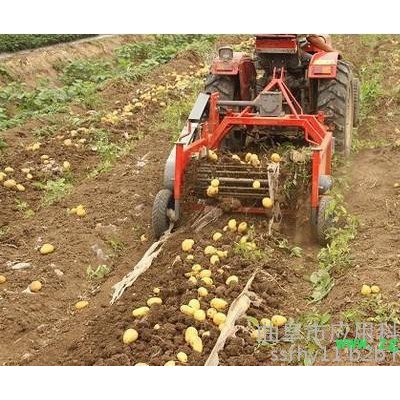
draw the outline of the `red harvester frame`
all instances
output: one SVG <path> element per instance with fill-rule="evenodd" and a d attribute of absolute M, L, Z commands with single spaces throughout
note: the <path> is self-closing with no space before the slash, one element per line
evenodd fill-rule
<path fill-rule="evenodd" d="M 176 146 L 175 177 L 174 186 L 174 198 L 178 209 L 182 193 L 183 177 L 185 169 L 192 154 L 198 152 L 205 147 L 209 149 L 218 149 L 222 140 L 235 125 L 258 126 L 285 126 L 298 127 L 304 129 L 304 138 L 312 147 L 312 159 L 311 200 L 312 214 L 316 215 L 319 203 L 319 179 L 321 175 L 331 175 L 332 143 L 332 132 L 323 124 L 325 115 L 321 112 L 316 115 L 304 114 L 300 105 L 284 82 L 285 71 L 283 67 L 279 71 L 274 69 L 273 78 L 262 92 L 277 89 L 282 93 L 283 97 L 291 112 L 280 117 L 260 116 L 255 113 L 251 112 L 251 106 L 247 106 L 240 112 L 229 111 L 221 120 L 218 110 L 219 93 L 210 94 L 209 105 L 209 118 L 203 125 L 200 138 L 185 146 L 184 143 L 177 141 Z M 244 207 L 235 211 L 242 212 L 265 213 L 265 208 L 254 208 Z"/>

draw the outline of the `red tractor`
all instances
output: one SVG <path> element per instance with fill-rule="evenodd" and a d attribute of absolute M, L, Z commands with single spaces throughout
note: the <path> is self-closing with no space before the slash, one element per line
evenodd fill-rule
<path fill-rule="evenodd" d="M 212 65 L 210 76 L 206 79 L 204 92 L 199 94 L 180 136 L 167 160 L 164 175 L 164 188 L 156 195 L 152 215 L 152 223 L 155 237 L 159 237 L 169 228 L 170 222 L 180 219 L 181 203 L 188 194 L 185 190 L 185 179 L 189 169 L 193 187 L 189 194 L 204 204 L 208 202 L 229 203 L 233 212 L 258 213 L 273 219 L 280 219 L 281 209 L 280 198 L 278 194 L 279 178 L 282 163 L 275 153 L 274 160 L 264 150 L 270 146 L 274 149 L 279 148 L 280 143 L 290 141 L 295 146 L 308 147 L 310 155 L 309 191 L 310 205 L 310 222 L 315 226 L 319 241 L 324 244 L 332 221 L 327 212 L 331 201 L 328 191 L 332 188 L 331 165 L 333 150 L 347 157 L 351 149 L 352 130 L 358 120 L 359 96 L 359 80 L 354 77 L 350 64 L 340 58 L 338 52 L 324 52 L 310 46 L 300 48 L 298 36 L 293 34 L 255 36 L 255 58 L 240 52 L 235 52 L 229 47 L 221 47 Z M 248 152 L 243 159 L 231 153 L 245 152 L 252 148 L 254 153 Z M 218 157 L 217 153 L 231 154 L 233 158 Z"/>

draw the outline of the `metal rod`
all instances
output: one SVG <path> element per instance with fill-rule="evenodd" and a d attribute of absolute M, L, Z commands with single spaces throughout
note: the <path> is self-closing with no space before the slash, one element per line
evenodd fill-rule
<path fill-rule="evenodd" d="M 217 105 L 224 106 L 233 106 L 254 107 L 258 107 L 258 103 L 253 101 L 238 101 L 222 100 L 218 100 L 217 103 Z"/>

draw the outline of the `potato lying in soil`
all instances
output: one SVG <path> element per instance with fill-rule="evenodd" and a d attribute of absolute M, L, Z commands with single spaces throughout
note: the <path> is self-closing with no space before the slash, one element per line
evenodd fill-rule
<path fill-rule="evenodd" d="M 44 243 L 40 249 L 40 253 L 44 255 L 52 253 L 55 249 L 54 246 L 49 243 Z"/>
<path fill-rule="evenodd" d="M 125 344 L 129 344 L 135 342 L 138 338 L 138 333 L 135 329 L 129 328 L 123 334 L 123 343 Z"/>
<path fill-rule="evenodd" d="M 33 281 L 29 286 L 30 291 L 36 293 L 40 291 L 42 287 L 42 285 L 40 281 Z"/>
<path fill-rule="evenodd" d="M 88 306 L 89 304 L 89 302 L 85 300 L 81 300 L 83 301 L 79 301 L 75 304 L 75 308 L 78 310 L 80 310 Z"/>

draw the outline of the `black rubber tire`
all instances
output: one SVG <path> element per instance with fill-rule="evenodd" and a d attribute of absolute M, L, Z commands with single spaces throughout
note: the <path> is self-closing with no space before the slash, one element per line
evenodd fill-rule
<path fill-rule="evenodd" d="M 220 100 L 234 100 L 236 92 L 236 83 L 237 77 L 228 75 L 215 75 L 211 74 L 206 78 L 205 85 L 205 93 L 212 94 L 210 93 L 219 92 L 220 96 Z"/>
<path fill-rule="evenodd" d="M 318 89 L 317 110 L 325 112 L 325 123 L 332 129 L 335 140 L 335 150 L 340 154 L 346 157 L 351 153 L 351 143 L 354 113 L 353 112 L 354 103 L 353 88 L 353 79 L 350 65 L 340 60 L 338 62 L 336 79 L 319 79 Z"/>
<path fill-rule="evenodd" d="M 333 226 L 333 216 L 326 216 L 326 210 L 329 209 L 332 200 L 332 196 L 324 195 L 320 197 L 319 202 L 316 231 L 318 241 L 320 245 L 325 246 L 329 241 L 327 235 Z"/>
<path fill-rule="evenodd" d="M 163 189 L 158 192 L 156 196 L 153 204 L 152 215 L 152 226 L 155 239 L 159 239 L 162 235 L 170 226 L 170 221 L 167 215 L 168 208 L 173 208 L 173 195 L 170 189 Z"/>
<path fill-rule="evenodd" d="M 354 78 L 353 81 L 353 89 L 354 105 L 354 109 L 353 126 L 356 127 L 359 125 L 360 113 L 360 107 L 361 97 L 360 99 L 361 89 L 360 81 L 358 78 Z"/>

